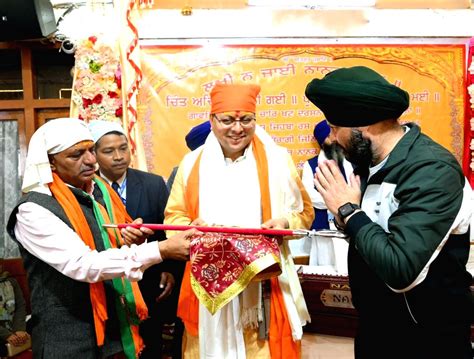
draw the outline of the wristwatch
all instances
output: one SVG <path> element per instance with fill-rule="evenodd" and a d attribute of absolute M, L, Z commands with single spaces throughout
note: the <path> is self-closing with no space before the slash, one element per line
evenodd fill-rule
<path fill-rule="evenodd" d="M 360 209 L 360 206 L 356 204 L 348 202 L 348 203 L 345 204 L 338 208 L 338 214 L 341 220 L 343 220 L 347 217 L 354 213 L 357 209 Z"/>

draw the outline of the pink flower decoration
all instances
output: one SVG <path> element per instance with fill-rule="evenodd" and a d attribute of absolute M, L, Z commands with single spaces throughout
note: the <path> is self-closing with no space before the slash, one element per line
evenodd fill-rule
<path fill-rule="evenodd" d="M 78 117 L 88 121 L 96 119 L 120 121 L 123 114 L 122 103 L 121 72 L 119 54 L 113 47 L 101 41 L 101 39 L 95 36 L 91 36 L 78 44 L 75 54 L 75 77 L 72 100 L 77 106 L 79 112 Z"/>

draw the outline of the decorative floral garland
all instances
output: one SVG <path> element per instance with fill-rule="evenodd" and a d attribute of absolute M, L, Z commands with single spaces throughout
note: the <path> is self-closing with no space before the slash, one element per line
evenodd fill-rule
<path fill-rule="evenodd" d="M 117 121 L 121 121 L 123 111 L 122 107 L 121 80 L 121 70 L 118 52 L 108 44 L 101 42 L 95 36 L 91 36 L 78 44 L 75 54 L 75 79 L 72 100 L 78 107 L 78 117 L 86 121 L 97 119 Z"/>
<path fill-rule="evenodd" d="M 135 136 L 133 135 L 134 129 L 137 119 L 136 98 L 142 79 L 142 72 L 139 64 L 133 59 L 133 55 L 138 46 L 138 42 L 139 38 L 138 34 L 138 30 L 132 20 L 132 12 L 136 9 L 152 8 L 154 0 L 128 0 L 125 18 L 126 23 L 133 36 L 130 42 L 126 46 L 126 60 L 133 71 L 134 72 L 127 73 L 132 79 L 128 88 L 125 88 L 125 96 L 127 115 L 126 117 L 127 127 L 132 154 L 135 154 L 136 148 Z"/>

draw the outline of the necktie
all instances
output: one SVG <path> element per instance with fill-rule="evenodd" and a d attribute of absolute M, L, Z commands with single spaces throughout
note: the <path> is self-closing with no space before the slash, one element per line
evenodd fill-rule
<path fill-rule="evenodd" d="M 120 198 L 123 204 L 125 205 L 126 202 L 124 198 L 122 197 L 120 192 L 119 191 L 120 186 L 119 185 L 117 182 L 113 182 L 111 186 L 112 186 L 112 187 L 118 195 Z"/>
<path fill-rule="evenodd" d="M 113 182 L 111 186 L 112 186 L 112 187 L 119 196 L 120 196 L 119 189 L 120 187 L 117 182 Z"/>

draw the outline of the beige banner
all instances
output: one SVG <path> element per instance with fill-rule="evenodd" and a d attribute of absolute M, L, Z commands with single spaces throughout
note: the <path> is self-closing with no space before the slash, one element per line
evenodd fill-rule
<path fill-rule="evenodd" d="M 465 71 L 465 45 L 342 45 L 338 46 L 312 45 L 242 45 L 238 46 L 206 47 L 154 46 L 141 47 L 143 80 L 138 99 L 138 115 L 149 170 L 167 177 L 188 150 L 184 138 L 192 127 L 208 119 L 210 104 L 209 93 L 216 81 L 231 83 L 257 83 L 262 87 L 257 106 L 257 120 L 272 136 L 276 142 L 287 148 L 299 169 L 308 158 L 317 154 L 319 150 L 313 136 L 314 126 L 323 118 L 323 114 L 304 97 L 305 86 L 314 78 L 320 78 L 337 68 L 361 65 L 369 67 L 383 74 L 388 81 L 408 91 L 411 96 L 410 107 L 401 117 L 402 122 L 417 122 L 424 132 L 448 149 L 462 162 L 463 142 Z"/>

